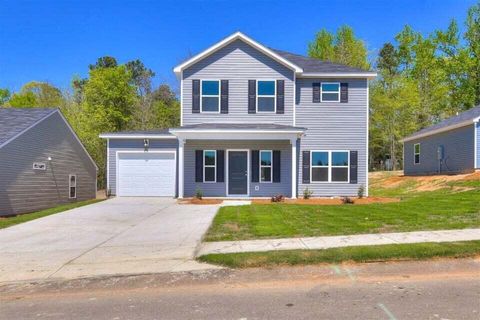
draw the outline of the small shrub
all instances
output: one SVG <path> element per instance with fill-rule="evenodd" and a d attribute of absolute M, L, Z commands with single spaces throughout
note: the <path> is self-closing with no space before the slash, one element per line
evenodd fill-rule
<path fill-rule="evenodd" d="M 365 188 L 363 184 L 358 188 L 358 192 L 357 194 L 359 199 L 362 199 L 364 196 L 365 192 Z"/>
<path fill-rule="evenodd" d="M 203 196 L 203 192 L 201 188 L 197 187 L 195 193 L 195 197 L 200 200 L 202 200 Z"/>
<path fill-rule="evenodd" d="M 342 199 L 342 203 L 345 204 L 354 204 L 354 200 L 349 197 L 343 197 Z"/>
<path fill-rule="evenodd" d="M 280 194 L 276 195 L 271 198 L 271 202 L 283 202 L 285 198 L 284 195 Z"/>
<path fill-rule="evenodd" d="M 312 192 L 308 187 L 304 189 L 303 194 L 303 199 L 310 199 L 313 194 L 313 190 Z"/>

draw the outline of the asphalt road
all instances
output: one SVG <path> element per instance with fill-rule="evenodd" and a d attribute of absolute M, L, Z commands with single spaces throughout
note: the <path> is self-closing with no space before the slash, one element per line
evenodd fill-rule
<path fill-rule="evenodd" d="M 480 259 L 473 259 L 391 263 L 357 264 L 265 269 L 255 269 L 235 271 L 227 270 L 220 271 L 135 276 L 129 277 L 74 280 L 70 281 L 15 284 L 0 286 L 0 319 L 7 319 L 391 319 L 480 319 Z"/>

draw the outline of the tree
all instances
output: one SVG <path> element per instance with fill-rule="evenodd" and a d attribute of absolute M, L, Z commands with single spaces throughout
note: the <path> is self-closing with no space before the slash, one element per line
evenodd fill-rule
<path fill-rule="evenodd" d="M 480 1 L 469 9 L 467 14 L 466 25 L 467 30 L 464 36 L 467 44 L 468 60 L 468 70 L 469 84 L 472 88 L 474 97 L 473 100 L 474 104 L 476 105 L 480 104 Z"/>
<path fill-rule="evenodd" d="M 126 67 L 130 74 L 132 83 L 135 86 L 138 98 L 137 103 L 133 117 L 134 126 L 144 130 L 148 128 L 151 121 L 153 111 L 152 108 L 152 78 L 156 75 L 153 71 L 145 67 L 145 65 L 138 59 L 126 63 Z"/>
<path fill-rule="evenodd" d="M 10 107 L 21 108 L 29 108 L 34 107 L 37 105 L 37 101 L 35 96 L 33 92 L 27 92 L 25 93 L 14 93 L 11 97 L 6 104 L 6 105 Z"/>
<path fill-rule="evenodd" d="M 343 26 L 338 29 L 336 34 L 334 35 L 323 29 L 319 32 L 317 34 L 314 41 L 310 42 L 308 46 L 308 55 L 311 57 L 347 65 L 367 70 L 370 69 L 370 64 L 368 61 L 368 53 L 365 44 L 362 40 L 356 38 L 352 28 L 348 26 Z"/>
<path fill-rule="evenodd" d="M 10 95 L 11 95 L 9 90 L 5 88 L 6 89 L 1 89 L 0 87 L 0 107 L 5 105 L 6 102 L 10 99 Z"/>
<path fill-rule="evenodd" d="M 19 92 L 13 94 L 7 104 L 12 107 L 20 107 L 24 108 L 29 107 L 58 107 L 62 105 L 64 100 L 62 93 L 59 89 L 50 84 L 46 82 L 31 81 L 23 86 Z"/>
<path fill-rule="evenodd" d="M 390 77 L 398 74 L 399 61 L 398 60 L 398 54 L 394 46 L 390 43 L 385 43 L 379 53 L 379 56 L 377 62 L 377 68 L 382 71 L 382 75 L 385 77 Z"/>
<path fill-rule="evenodd" d="M 105 56 L 98 58 L 96 63 L 93 65 L 89 65 L 89 69 L 92 70 L 96 69 L 109 68 L 114 68 L 118 66 L 117 60 L 113 57 L 109 56 Z"/>

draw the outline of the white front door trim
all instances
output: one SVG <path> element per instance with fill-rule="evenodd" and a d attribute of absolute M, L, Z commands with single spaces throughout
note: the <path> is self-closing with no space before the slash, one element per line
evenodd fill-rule
<path fill-rule="evenodd" d="M 225 166 L 226 170 L 226 193 L 227 197 L 249 197 L 250 193 L 250 150 L 248 149 L 227 149 L 226 156 Z M 229 192 L 229 153 L 230 151 L 234 151 L 247 152 L 247 194 L 243 195 L 239 195 L 235 194 L 236 195 L 230 195 Z"/>

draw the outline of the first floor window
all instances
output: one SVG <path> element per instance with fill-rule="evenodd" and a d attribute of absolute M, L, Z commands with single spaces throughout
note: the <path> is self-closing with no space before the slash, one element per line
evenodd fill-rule
<path fill-rule="evenodd" d="M 311 182 L 349 182 L 349 151 L 311 151 Z"/>
<path fill-rule="evenodd" d="M 326 82 L 321 84 L 321 102 L 340 102 L 340 83 L 334 83 Z"/>
<path fill-rule="evenodd" d="M 201 112 L 219 112 L 220 98 L 220 80 L 202 80 L 201 85 Z"/>
<path fill-rule="evenodd" d="M 258 80 L 257 83 L 257 106 L 258 112 L 275 112 L 276 86 L 276 81 L 272 81 Z"/>
<path fill-rule="evenodd" d="M 73 199 L 76 198 L 76 175 L 72 174 L 70 174 L 69 177 L 69 198 Z"/>
<path fill-rule="evenodd" d="M 416 143 L 418 144 L 414 144 L 414 164 L 419 164 L 420 162 L 420 143 Z"/>
<path fill-rule="evenodd" d="M 216 150 L 204 150 L 204 182 L 215 182 L 216 180 Z"/>
<path fill-rule="evenodd" d="M 261 150 L 260 153 L 260 172 L 261 182 L 272 182 L 272 151 L 270 150 Z"/>

